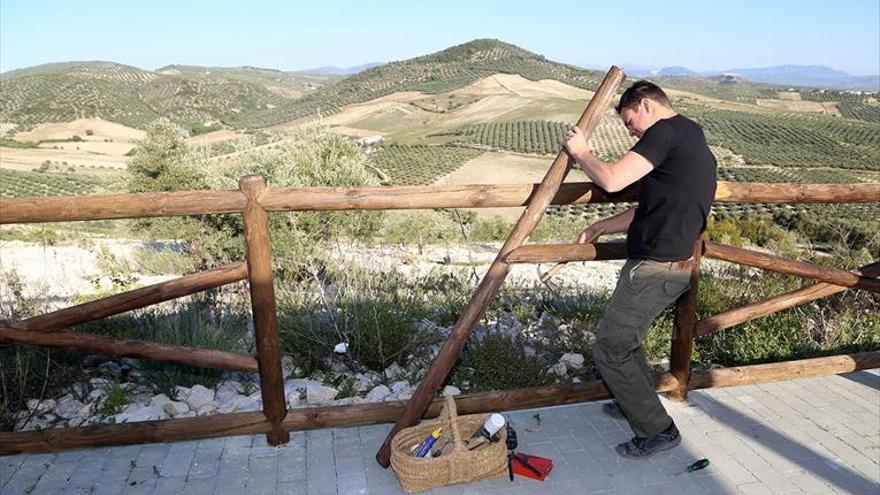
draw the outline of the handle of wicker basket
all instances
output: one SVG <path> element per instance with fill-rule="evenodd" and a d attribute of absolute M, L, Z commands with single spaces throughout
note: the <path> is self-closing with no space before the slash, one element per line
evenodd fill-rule
<path fill-rule="evenodd" d="M 449 425 L 452 434 L 453 450 L 459 449 L 459 448 L 464 446 L 459 429 L 457 418 L 457 408 L 453 396 L 445 396 L 445 409 L 448 415 Z"/>

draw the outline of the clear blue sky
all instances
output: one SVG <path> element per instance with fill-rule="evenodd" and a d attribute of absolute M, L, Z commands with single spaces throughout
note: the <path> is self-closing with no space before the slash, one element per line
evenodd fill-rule
<path fill-rule="evenodd" d="M 230 66 L 249 65 L 289 70 L 331 65 L 346 67 L 376 61 L 400 60 L 429 53 L 476 38 L 495 38 L 515 44 L 553 60 L 585 66 L 604 67 L 611 65 L 685 66 L 695 70 L 758 67 L 783 64 L 822 64 L 857 75 L 880 74 L 880 0 L 790 1 L 630 1 L 454 1 L 275 1 L 102 1 L 1 0 L 0 5 L 0 72 L 48 62 L 79 60 L 108 60 L 152 70 L 167 64 Z"/>

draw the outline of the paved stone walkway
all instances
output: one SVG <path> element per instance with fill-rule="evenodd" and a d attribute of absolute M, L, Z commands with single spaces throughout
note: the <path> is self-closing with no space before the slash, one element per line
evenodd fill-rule
<path fill-rule="evenodd" d="M 875 369 L 842 375 L 691 392 L 687 404 L 665 403 L 684 436 L 681 446 L 647 460 L 619 460 L 612 447 L 632 435 L 625 423 L 602 415 L 599 402 L 520 411 L 505 414 L 517 431 L 522 452 L 549 457 L 555 462 L 553 471 L 544 483 L 517 476 L 513 484 L 506 477 L 431 490 L 428 494 L 568 494 L 591 493 L 614 494 L 824 494 L 829 493 L 880 494 L 880 373 Z M 392 471 L 380 468 L 373 457 L 392 424 L 362 427 L 327 429 L 293 433 L 289 444 L 278 448 L 266 445 L 264 434 L 162 444 L 155 444 L 0 457 L 0 495 L 29 494 L 340 494 L 403 494 Z M 700 472 L 672 477 L 689 463 L 704 457 L 711 460 L 710 467 Z M 533 433 L 525 429 L 535 427 L 533 414 L 540 413 L 542 422 Z"/>

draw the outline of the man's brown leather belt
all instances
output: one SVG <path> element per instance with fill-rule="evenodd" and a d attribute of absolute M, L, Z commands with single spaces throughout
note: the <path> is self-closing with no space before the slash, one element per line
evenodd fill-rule
<path fill-rule="evenodd" d="M 665 261 L 649 260 L 654 263 L 666 265 L 671 269 L 682 270 L 688 269 L 688 270 L 693 268 L 695 260 L 694 257 L 692 257 L 686 260 L 674 261 Z"/>
<path fill-rule="evenodd" d="M 692 269 L 694 265 L 694 258 L 689 258 L 691 259 L 671 262 L 671 269 Z"/>

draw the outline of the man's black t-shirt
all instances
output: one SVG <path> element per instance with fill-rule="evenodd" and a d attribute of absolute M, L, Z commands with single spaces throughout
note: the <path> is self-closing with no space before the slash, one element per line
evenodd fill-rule
<path fill-rule="evenodd" d="M 671 261 L 689 259 L 693 253 L 693 244 L 706 226 L 706 219 L 716 191 L 716 161 L 707 144 L 702 128 L 696 123 L 680 114 L 669 118 L 660 120 L 646 130 L 641 139 L 630 149 L 652 162 L 653 170 L 639 181 L 640 187 L 638 207 L 627 234 L 627 250 L 629 258 Z"/>

